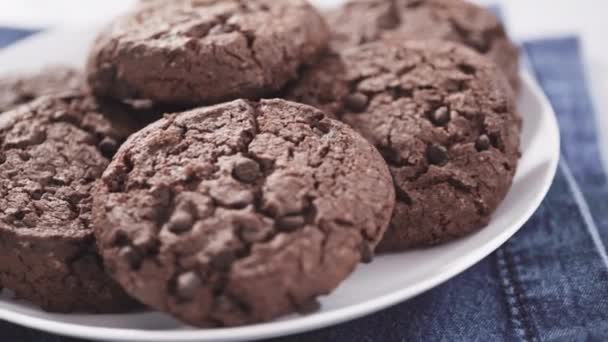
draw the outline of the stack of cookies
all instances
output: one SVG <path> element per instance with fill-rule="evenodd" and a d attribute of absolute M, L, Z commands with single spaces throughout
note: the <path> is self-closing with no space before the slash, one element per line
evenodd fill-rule
<path fill-rule="evenodd" d="M 329 294 L 362 262 L 371 262 L 375 253 L 424 248 L 462 237 L 483 227 L 509 190 L 519 157 L 521 118 L 516 111 L 518 53 L 497 18 L 486 10 L 460 0 L 353 0 L 331 13 L 321 14 L 305 0 L 148 0 L 101 32 L 92 49 L 84 72 L 54 66 L 35 75 L 7 75 L 0 82 L 0 284 L 19 297 L 54 312 L 125 312 L 145 307 L 166 312 L 191 325 L 205 327 L 234 326 L 267 321 L 293 312 L 306 313 L 319 309 L 318 297 Z"/>

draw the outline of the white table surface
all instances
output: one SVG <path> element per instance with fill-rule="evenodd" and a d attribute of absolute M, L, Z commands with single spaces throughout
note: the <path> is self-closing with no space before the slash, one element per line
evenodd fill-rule
<path fill-rule="evenodd" d="M 575 34 L 582 38 L 584 55 L 587 64 L 589 77 L 594 94 L 594 100 L 599 113 L 599 122 L 604 132 L 608 132 L 608 43 L 605 37 L 608 32 L 608 0 L 476 0 L 483 4 L 501 4 L 510 32 L 516 40 Z M 130 7 L 137 0 L 16 0 L 0 0 L 0 26 L 34 27 L 38 28 L 69 27 L 89 25 L 93 22 L 104 21 Z M 340 0 L 310 0 L 317 4 L 329 6 L 340 2 Z M 603 147 L 608 150 L 608 134 L 604 134 Z"/>

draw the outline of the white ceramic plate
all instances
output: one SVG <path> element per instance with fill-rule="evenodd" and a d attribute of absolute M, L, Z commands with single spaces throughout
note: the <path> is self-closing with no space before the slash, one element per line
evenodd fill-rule
<path fill-rule="evenodd" d="M 452 243 L 428 249 L 377 257 L 373 264 L 360 266 L 335 292 L 321 300 L 322 310 L 307 316 L 291 316 L 269 323 L 233 328 L 198 330 L 189 328 L 163 314 L 149 313 L 118 315 L 62 315 L 46 313 L 25 303 L 11 300 L 9 294 L 0 295 L 0 318 L 28 327 L 58 334 L 98 340 L 133 341 L 243 341 L 292 334 L 328 326 L 369 314 L 408 299 L 434 287 L 469 268 L 495 250 L 515 233 L 530 217 L 540 204 L 552 183 L 559 157 L 559 132 L 553 111 L 540 89 L 528 74 L 522 73 L 523 85 L 518 107 L 524 117 L 524 127 L 522 141 L 522 158 L 511 190 L 506 199 L 495 214 L 489 226 L 475 234 Z M 0 53 L 0 72 L 20 70 L 33 70 L 50 63 L 82 64 L 89 45 L 97 30 L 92 28 L 84 30 L 57 30 L 32 37 Z"/>

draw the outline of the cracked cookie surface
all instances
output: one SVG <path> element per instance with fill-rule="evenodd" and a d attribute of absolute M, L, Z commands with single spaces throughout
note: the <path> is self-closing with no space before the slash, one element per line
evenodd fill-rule
<path fill-rule="evenodd" d="M 168 312 L 191 324 L 199 326 L 232 326 L 265 321 L 290 313 L 316 310 L 318 296 L 327 294 L 349 275 L 360 261 L 370 261 L 375 247 L 387 227 L 394 204 L 394 191 L 389 171 L 380 154 L 364 138 L 342 123 L 327 118 L 315 108 L 283 100 L 265 100 L 258 102 L 237 101 L 170 115 L 135 134 L 123 145 L 103 176 L 96 194 L 93 215 L 99 246 L 109 271 L 129 293 L 154 308 Z"/>
<path fill-rule="evenodd" d="M 79 90 L 84 88 L 84 78 L 82 74 L 74 69 L 63 66 L 48 67 L 38 72 L 24 75 L 11 74 L 0 76 L 0 113 L 7 111 L 17 106 L 31 101 L 43 95 L 50 95 L 54 93 L 73 90 Z"/>
<path fill-rule="evenodd" d="M 333 32 L 331 45 L 338 51 L 350 46 L 354 46 L 383 39 L 413 39 L 417 40 L 434 39 L 448 40 L 466 45 L 485 55 L 495 62 L 507 77 L 513 89 L 517 90 L 519 86 L 519 49 L 510 41 L 500 20 L 489 10 L 463 0 L 351 0 L 341 8 L 328 13 L 327 20 Z"/>
<path fill-rule="evenodd" d="M 66 312 L 120 312 L 135 308 L 135 304 L 104 271 L 101 259 L 97 253 L 91 221 L 92 189 L 95 182 L 101 175 L 118 146 L 134 129 L 123 120 L 122 108 L 101 104 L 87 95 L 73 93 L 60 95 L 45 96 L 0 115 L 0 284 L 14 292 L 18 298 L 30 301 L 49 311 Z"/>
<path fill-rule="evenodd" d="M 178 0 L 174 1 L 151 1 L 142 3 L 131 13 L 115 21 L 98 38 L 88 62 L 88 80 L 95 94 L 123 99 L 144 99 L 158 102 L 185 105 L 213 104 L 238 98 L 257 98 L 268 95 L 284 86 L 287 81 L 296 78 L 298 68 L 305 63 L 309 63 L 328 45 L 329 35 L 325 21 L 306 0 L 281 1 L 271 0 Z"/>
<path fill-rule="evenodd" d="M 340 55 L 329 55 L 320 63 L 303 74 L 301 81 L 287 91 L 286 97 L 319 107 L 334 109 L 334 115 L 354 128 L 376 146 L 389 165 L 395 184 L 397 202 L 391 223 L 383 240 L 378 247 L 380 251 L 393 251 L 436 244 L 465 235 L 487 224 L 491 215 L 507 193 L 513 178 L 519 157 L 519 139 L 521 127 L 521 118 L 516 111 L 511 90 L 503 76 L 492 63 L 468 48 L 457 44 L 439 41 L 395 43 L 389 41 L 372 43 L 348 49 Z"/>

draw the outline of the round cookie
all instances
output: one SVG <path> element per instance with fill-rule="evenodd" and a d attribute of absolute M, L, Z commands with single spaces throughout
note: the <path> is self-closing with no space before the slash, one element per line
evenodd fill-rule
<path fill-rule="evenodd" d="M 316 297 L 329 293 L 350 274 L 360 261 L 370 261 L 375 247 L 387 227 L 394 204 L 394 192 L 390 174 L 381 156 L 364 138 L 342 123 L 327 118 L 315 108 L 282 100 L 265 100 L 258 102 L 237 101 L 168 116 L 135 134 L 123 145 L 103 176 L 96 191 L 94 206 L 94 224 L 99 247 L 111 275 L 132 295 L 151 307 L 168 312 L 191 324 L 199 326 L 232 326 L 265 321 L 292 312 L 304 312 L 316 309 Z"/>
<path fill-rule="evenodd" d="M 385 41 L 368 44 L 346 50 L 342 55 L 330 55 L 317 66 L 307 71 L 298 85 L 288 91 L 287 97 L 306 101 L 310 104 L 327 108 L 338 108 L 334 114 L 359 132 L 378 148 L 389 165 L 396 188 L 397 202 L 391 223 L 379 247 L 379 251 L 393 251 L 436 244 L 463 236 L 487 224 L 491 215 L 508 192 L 518 162 L 521 119 L 516 112 L 510 87 L 496 67 L 484 57 L 461 45 L 443 41 L 406 41 L 401 43 Z M 316 89 L 332 88 L 332 98 L 315 98 Z M 326 75 L 334 75 L 332 80 Z"/>
<path fill-rule="evenodd" d="M 111 278 L 105 274 L 101 259 L 97 253 L 91 221 L 92 187 L 101 175 L 118 146 L 134 128 L 123 120 L 125 116 L 120 107 L 101 104 L 89 96 L 78 93 L 60 95 L 45 96 L 0 115 L 0 284 L 13 291 L 18 298 L 30 301 L 49 311 L 60 312 L 123 312 L 136 307 L 134 300 L 130 299 Z"/>
<path fill-rule="evenodd" d="M 510 41 L 500 20 L 489 10 L 463 0 L 351 0 L 339 9 L 328 13 L 327 19 L 333 31 L 332 44 L 339 52 L 344 48 L 378 40 L 382 38 L 399 40 L 408 39 L 422 40 L 431 39 L 448 40 L 466 45 L 487 56 L 497 64 L 507 77 L 513 89 L 519 89 L 519 49 Z"/>
<path fill-rule="evenodd" d="M 87 71 L 89 84 L 96 94 L 122 99 L 145 99 L 160 103 L 186 105 L 213 104 L 238 98 L 256 98 L 267 95 L 282 88 L 288 81 L 296 78 L 299 67 L 312 61 L 328 44 L 329 34 L 325 21 L 306 0 L 281 1 L 271 0 L 179 0 L 175 1 L 149 1 L 141 3 L 133 12 L 113 22 L 109 28 L 101 33 L 90 55 Z"/>
<path fill-rule="evenodd" d="M 83 75 L 74 69 L 63 66 L 48 67 L 36 73 L 21 75 L 13 74 L 0 76 L 0 113 L 7 111 L 17 106 L 33 100 L 41 96 L 65 91 L 83 89 L 84 85 Z"/>

